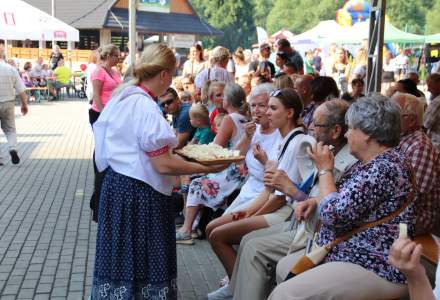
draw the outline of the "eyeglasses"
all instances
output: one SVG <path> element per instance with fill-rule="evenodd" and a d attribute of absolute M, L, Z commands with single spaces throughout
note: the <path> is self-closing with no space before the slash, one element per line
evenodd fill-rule
<path fill-rule="evenodd" d="M 314 121 L 312 121 L 312 125 L 315 127 L 320 128 L 327 128 L 337 125 L 343 126 L 345 124 L 343 123 L 338 123 L 340 122 L 331 124 L 330 123 L 324 124 L 318 124 Z"/>
<path fill-rule="evenodd" d="M 163 107 L 171 105 L 171 103 L 175 100 L 173 99 L 167 99 L 169 100 L 162 101 L 160 104 L 161 107 Z"/>
<path fill-rule="evenodd" d="M 314 121 L 312 121 L 313 128 L 314 127 L 318 127 L 316 128 L 320 127 L 318 128 L 325 128 L 333 126 L 329 124 L 318 124 Z"/>

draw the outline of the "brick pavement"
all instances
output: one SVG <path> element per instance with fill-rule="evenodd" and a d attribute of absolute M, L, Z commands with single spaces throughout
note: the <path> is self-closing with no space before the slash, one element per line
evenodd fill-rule
<path fill-rule="evenodd" d="M 0 134 L 0 144 L 5 165 L 0 167 L 0 296 L 1 300 L 16 299 L 86 299 L 90 289 L 92 277 L 95 248 L 96 225 L 92 222 L 88 201 L 91 195 L 93 178 L 93 167 L 90 159 L 93 147 L 92 135 L 88 122 L 87 103 L 83 101 L 62 101 L 31 105 L 29 115 L 21 117 L 16 109 L 20 161 L 19 165 L 13 166 L 6 151 L 4 135 Z M 197 241 L 196 246 L 178 246 L 178 283 L 180 299 L 206 299 L 206 293 L 215 289 L 224 272 L 206 241 Z"/>

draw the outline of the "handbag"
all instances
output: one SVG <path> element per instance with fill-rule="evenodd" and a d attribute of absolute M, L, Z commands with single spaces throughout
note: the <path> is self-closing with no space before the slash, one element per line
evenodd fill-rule
<path fill-rule="evenodd" d="M 414 193 L 413 191 L 409 194 L 405 203 L 399 209 L 395 211 L 391 214 L 383 218 L 373 222 L 365 224 L 337 238 L 333 241 L 324 246 L 317 246 L 311 251 L 305 255 L 300 258 L 291 269 L 287 276 L 286 275 L 285 281 L 290 279 L 304 272 L 313 268 L 322 262 L 330 251 L 334 247 L 340 243 L 349 239 L 354 235 L 366 230 L 385 223 L 390 221 L 396 217 L 400 214 L 413 202 L 414 198 Z M 414 188 L 414 179 L 412 175 L 413 186 Z"/>

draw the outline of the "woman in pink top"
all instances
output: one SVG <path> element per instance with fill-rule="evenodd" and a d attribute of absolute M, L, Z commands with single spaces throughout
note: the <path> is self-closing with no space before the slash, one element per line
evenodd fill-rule
<path fill-rule="evenodd" d="M 93 100 L 91 109 L 89 111 L 89 118 L 91 125 L 98 119 L 101 111 L 109 100 L 113 91 L 121 82 L 120 74 L 112 68 L 119 62 L 120 51 L 114 44 L 110 44 L 99 48 L 98 51 L 101 63 L 91 77 L 93 89 Z"/>

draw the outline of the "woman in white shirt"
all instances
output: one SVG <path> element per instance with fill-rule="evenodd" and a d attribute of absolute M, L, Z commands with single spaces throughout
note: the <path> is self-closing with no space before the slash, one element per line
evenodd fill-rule
<path fill-rule="evenodd" d="M 170 196 L 175 175 L 212 172 L 222 170 L 225 166 L 209 167 L 186 161 L 172 154 L 171 150 L 177 145 L 177 139 L 172 129 L 163 116 L 155 98 L 163 94 L 170 85 L 175 69 L 175 58 L 173 52 L 163 44 L 155 44 L 146 48 L 134 70 L 134 79 L 119 89 L 108 103 L 94 126 L 96 148 L 95 157 L 98 170 L 105 173 L 100 198 L 95 266 L 91 299 L 98 299 L 115 297 L 115 299 L 173 299 L 177 299 L 176 276 L 176 258 L 174 216 L 175 204 Z"/>
<path fill-rule="evenodd" d="M 194 77 L 204 69 L 206 64 L 205 63 L 202 46 L 200 44 L 196 44 L 190 48 L 189 59 L 184 63 L 183 68 L 182 76 L 185 76 L 190 75 Z"/>
<path fill-rule="evenodd" d="M 211 222 L 216 225 L 210 223 L 207 232 L 208 239 L 214 251 L 222 263 L 229 278 L 232 274 L 237 254 L 233 246 L 239 244 L 243 236 L 252 231 L 268 227 L 285 221 L 290 215 L 292 210 L 284 194 L 267 187 L 246 209 L 229 215 L 225 215 Z M 292 181 L 299 185 L 306 179 L 300 171 L 300 161 L 303 167 L 313 170 L 313 165 L 306 155 L 304 147 L 314 143 L 314 139 L 305 135 L 302 127 L 299 123 L 299 118 L 303 108 L 303 104 L 299 95 L 293 89 L 287 88 L 271 92 L 267 113 L 271 126 L 278 129 L 282 139 L 277 148 L 278 169 L 284 170 Z M 225 285 L 225 289 L 230 288 Z"/>

